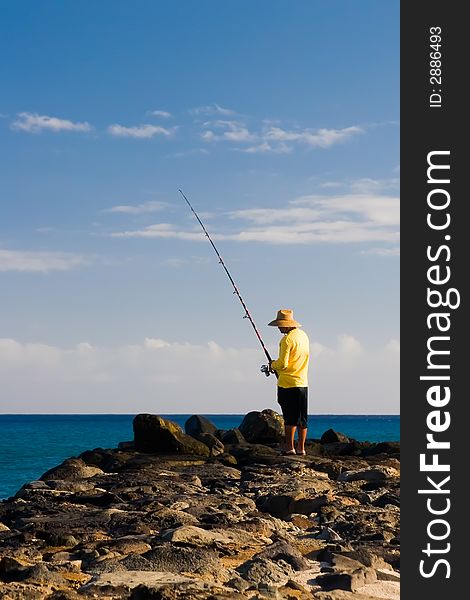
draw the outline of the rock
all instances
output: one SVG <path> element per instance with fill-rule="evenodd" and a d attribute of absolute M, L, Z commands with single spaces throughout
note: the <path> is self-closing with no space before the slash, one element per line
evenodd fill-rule
<path fill-rule="evenodd" d="M 64 585 L 65 581 L 63 577 L 58 573 L 49 570 L 47 566 L 43 563 L 39 563 L 39 564 L 29 567 L 25 575 L 23 580 L 27 581 L 31 583 L 35 583 L 51 585 Z"/>
<path fill-rule="evenodd" d="M 327 573 L 323 575 L 319 575 L 316 579 L 316 581 L 323 589 L 328 590 L 339 589 L 347 591 L 355 592 L 360 588 L 367 584 L 375 582 L 377 578 L 374 569 L 363 567 L 350 572 L 334 573 Z"/>
<path fill-rule="evenodd" d="M 328 563 L 334 571 L 353 571 L 364 567 L 364 565 L 359 561 L 343 555 L 331 552 L 331 550 L 325 549 L 319 552 L 315 559 L 323 563 Z"/>
<path fill-rule="evenodd" d="M 0 592 L 0 598 L 3 600 L 44 600 L 46 594 L 50 588 L 45 588 L 41 586 L 25 584 L 12 583 L 7 585 L 3 585 Z M 47 597 L 50 598 L 49 594 Z"/>
<path fill-rule="evenodd" d="M 257 584 L 262 583 L 270 585 L 275 584 L 283 584 L 293 577 L 293 571 L 290 565 L 281 560 L 276 563 L 266 558 L 255 558 L 247 561 L 241 565 L 236 569 L 246 581 Z"/>
<path fill-rule="evenodd" d="M 196 547 L 236 548 L 238 549 L 256 547 L 263 544 L 263 540 L 254 536 L 247 532 L 235 528 L 220 530 L 219 529 L 207 530 L 193 526 L 183 526 L 163 533 L 161 537 L 164 541 L 168 541 L 180 545 L 188 545 Z"/>
<path fill-rule="evenodd" d="M 352 471 L 342 472 L 338 477 L 338 481 L 350 482 L 355 481 L 383 481 L 392 477 L 396 477 L 400 474 L 393 467 L 378 467 L 376 468 L 372 468 L 356 471 Z"/>
<path fill-rule="evenodd" d="M 329 527 L 323 527 L 321 532 L 317 535 L 315 537 L 320 540 L 324 540 L 330 542 L 339 542 L 343 541 L 343 539 L 339 534 Z"/>
<path fill-rule="evenodd" d="M 326 452 L 324 446 L 318 441 L 307 439 L 305 445 L 307 456 L 326 456 Z"/>
<path fill-rule="evenodd" d="M 203 416 L 197 415 L 193 415 L 186 421 L 184 427 L 185 433 L 193 437 L 198 438 L 199 435 L 205 433 L 215 435 L 217 428 L 210 420 Z"/>
<path fill-rule="evenodd" d="M 400 582 L 400 573 L 391 570 L 385 569 L 377 569 L 376 571 L 377 579 L 380 581 L 389 581 Z"/>
<path fill-rule="evenodd" d="M 284 421 L 282 416 L 270 409 L 265 409 L 260 412 L 256 411 L 252 411 L 245 416 L 239 428 L 240 431 L 246 440 L 251 443 L 278 443 L 283 441 L 284 437 Z"/>
<path fill-rule="evenodd" d="M 179 581 L 177 580 L 166 583 L 146 583 L 139 585 L 132 589 L 130 596 L 126 596 L 126 600 L 228 600 L 245 599 L 246 596 L 238 593 L 231 589 L 221 585 L 209 582 L 192 579 L 189 581 Z"/>
<path fill-rule="evenodd" d="M 161 587 L 165 585 L 177 585 L 183 583 L 191 583 L 193 580 L 187 577 L 177 574 L 163 572 L 143 571 L 125 571 L 123 572 L 103 573 L 93 577 L 91 581 L 80 588 L 80 592 L 88 594 L 96 594 L 100 597 L 116 591 L 128 592 L 140 585 L 147 585 Z"/>
<path fill-rule="evenodd" d="M 78 544 L 79 542 L 76 537 L 66 532 L 51 532 L 46 534 L 45 541 L 51 546 L 57 546 L 63 547 L 72 548 Z"/>
<path fill-rule="evenodd" d="M 268 446 L 261 444 L 247 444 L 230 446 L 226 449 L 236 458 L 238 464 L 241 466 L 249 465 L 255 463 L 257 464 L 270 465 L 276 464 L 285 459 L 290 461 L 290 457 L 280 457 L 278 451 Z"/>
<path fill-rule="evenodd" d="M 342 447 L 338 453 L 339 456 L 361 456 L 371 446 L 371 442 L 362 442 L 355 440 L 351 440 L 349 443 Z"/>
<path fill-rule="evenodd" d="M 165 543 L 155 547 L 143 556 L 148 560 L 152 571 L 161 571 L 175 573 L 181 573 L 185 572 L 192 573 L 215 573 L 220 569 L 219 556 L 217 552 L 209 549 L 201 548 L 196 549 L 192 548 L 180 547 L 169 543 Z"/>
<path fill-rule="evenodd" d="M 282 597 L 277 586 L 269 584 L 264 582 L 260 582 L 257 587 L 260 594 L 259 596 L 255 596 L 253 600 L 264 600 L 265 598 L 269 598 L 273 600 L 282 600 Z"/>
<path fill-rule="evenodd" d="M 48 490 L 49 488 L 48 484 L 44 481 L 39 480 L 35 480 L 27 483 L 22 486 L 21 490 Z"/>
<path fill-rule="evenodd" d="M 308 592 L 306 588 L 295 580 L 290 579 L 286 582 L 285 587 L 288 588 L 299 591 L 303 593 L 308 594 Z"/>
<path fill-rule="evenodd" d="M 307 515 L 318 512 L 320 508 L 324 506 L 328 503 L 329 499 L 327 495 L 320 495 L 313 498 L 301 498 L 295 499 L 290 503 L 289 508 L 289 514 L 302 514 Z"/>
<path fill-rule="evenodd" d="M 392 567 L 385 561 L 384 561 L 383 557 L 379 556 L 371 550 L 365 547 L 359 547 L 359 548 L 349 551 L 345 555 L 361 563 L 365 566 L 370 567 L 376 569 L 383 569 L 388 570 Z"/>
<path fill-rule="evenodd" d="M 316 525 L 316 521 L 307 517 L 307 516 L 300 514 L 291 514 L 289 520 L 291 523 L 300 529 L 304 530 L 308 530 Z"/>
<path fill-rule="evenodd" d="M 257 554 L 254 558 L 265 558 L 277 562 L 281 560 L 287 563 L 296 571 L 300 571 L 308 569 L 310 566 L 308 562 L 297 548 L 286 542 L 282 541 L 278 541 L 268 546 L 261 552 Z"/>
<path fill-rule="evenodd" d="M 141 452 L 165 452 L 204 456 L 209 456 L 209 449 L 205 444 L 184 433 L 178 425 L 157 415 L 143 414 L 139 414 L 133 419 L 134 439 L 136 449 Z"/>
<path fill-rule="evenodd" d="M 75 494 L 70 498 L 70 502 L 77 504 L 90 504 L 94 506 L 101 507 L 108 507 L 113 504 L 122 504 L 123 500 L 115 494 L 108 492 L 98 492 L 97 494 L 95 490 L 95 493 L 85 494 Z"/>
<path fill-rule="evenodd" d="M 393 505 L 399 507 L 400 505 L 400 499 L 399 495 L 387 492 L 374 500 L 372 504 L 380 508 L 384 508 L 388 505 Z"/>
<path fill-rule="evenodd" d="M 49 479 L 45 482 L 49 489 L 56 490 L 73 493 L 83 492 L 87 492 L 93 490 L 95 486 L 93 482 L 87 480 L 67 481 L 60 479 Z"/>
<path fill-rule="evenodd" d="M 247 441 L 239 429 L 240 428 L 233 428 L 223 433 L 220 439 L 224 444 L 229 445 L 239 445 L 246 444 Z"/>
<path fill-rule="evenodd" d="M 218 454 L 216 458 L 216 461 L 226 466 L 234 466 L 238 464 L 238 462 L 236 458 L 231 454 L 227 452 L 223 452 L 222 454 Z"/>
<path fill-rule="evenodd" d="M 325 444 L 344 443 L 348 444 L 351 440 L 347 436 L 330 428 L 322 434 L 320 441 L 321 444 Z"/>
<path fill-rule="evenodd" d="M 328 503 L 328 495 L 320 495 L 313 498 L 305 498 L 302 493 L 293 493 L 291 494 L 276 495 L 272 494 L 261 497 L 257 503 L 260 510 L 268 513 L 275 517 L 284 519 L 293 514 L 301 514 L 308 515 L 319 510 L 320 508 Z"/>
<path fill-rule="evenodd" d="M 135 446 L 134 441 L 123 441 L 118 443 L 118 449 L 123 450 L 131 450 L 135 449 Z"/>
<path fill-rule="evenodd" d="M 217 456 L 224 453 L 225 450 L 224 445 L 214 434 L 208 433 L 201 433 L 196 436 L 198 440 L 205 444 L 209 448 L 210 456 Z"/>
<path fill-rule="evenodd" d="M 242 592 L 249 588 L 250 588 L 250 583 L 241 577 L 237 576 L 229 580 L 226 584 L 227 586 L 235 589 L 240 592 Z"/>
<path fill-rule="evenodd" d="M 370 447 L 364 451 L 364 456 L 371 456 L 379 454 L 386 454 L 390 456 L 400 456 L 400 442 L 379 442 L 381 443 L 374 444 Z"/>
<path fill-rule="evenodd" d="M 378 600 L 384 596 L 371 595 L 355 592 L 351 592 L 340 590 L 335 590 L 326 592 L 328 591 L 315 592 L 314 600 Z M 387 598 L 390 596 L 386 596 Z"/>
<path fill-rule="evenodd" d="M 72 458 L 66 460 L 59 466 L 51 469 L 42 475 L 40 479 L 43 481 L 60 479 L 63 480 L 73 480 L 90 478 L 92 477 L 103 474 L 103 472 L 100 468 L 92 466 L 88 466 L 81 458 Z"/>
<path fill-rule="evenodd" d="M 96 466 L 108 473 L 113 472 L 113 473 L 118 472 L 124 468 L 129 460 L 130 459 L 135 456 L 135 452 L 130 452 L 128 451 L 96 448 L 93 450 L 89 450 L 82 452 L 79 456 L 87 465 Z"/>
<path fill-rule="evenodd" d="M 104 546 L 112 551 L 123 555 L 136 554 L 144 554 L 152 550 L 151 545 L 142 539 L 134 538 L 131 536 L 111 540 L 107 540 L 104 542 Z M 165 569 L 157 569 L 160 570 L 167 570 Z"/>
<path fill-rule="evenodd" d="M 14 557 L 6 556 L 0 558 L 0 580 L 5 582 L 20 581 L 24 579 L 29 568 L 28 564 Z"/>
<path fill-rule="evenodd" d="M 162 529 L 172 529 L 184 525 L 198 525 L 199 523 L 198 519 L 194 516 L 185 511 L 168 508 L 163 508 L 154 513 L 154 522 Z"/>

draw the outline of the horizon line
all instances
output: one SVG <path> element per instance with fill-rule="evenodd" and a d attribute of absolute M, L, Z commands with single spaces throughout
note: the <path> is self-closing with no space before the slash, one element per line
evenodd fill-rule
<path fill-rule="evenodd" d="M 185 413 L 145 413 L 141 412 L 135 413 L 51 413 L 47 412 L 43 413 L 4 413 L 0 413 L 0 416 L 131 416 L 141 414 L 152 414 L 166 416 L 203 415 L 228 416 L 238 416 L 252 412 L 262 412 L 260 411 L 249 411 L 246 413 Z M 312 413 L 307 416 L 396 416 L 400 417 L 400 413 Z"/>

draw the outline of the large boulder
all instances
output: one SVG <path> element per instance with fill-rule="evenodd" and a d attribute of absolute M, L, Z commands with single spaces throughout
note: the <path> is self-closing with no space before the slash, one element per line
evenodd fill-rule
<path fill-rule="evenodd" d="M 339 589 L 352 592 L 355 592 L 367 584 L 376 582 L 377 578 L 375 570 L 367 567 L 362 567 L 352 571 L 328 573 L 321 575 L 316 578 L 316 582 L 325 590 L 332 590 Z"/>
<path fill-rule="evenodd" d="M 210 452 L 210 456 L 216 456 L 220 455 L 224 453 L 224 444 L 214 435 L 210 433 L 201 433 L 197 435 L 197 439 L 208 447 Z"/>
<path fill-rule="evenodd" d="M 103 471 L 99 467 L 93 466 L 89 466 L 80 458 L 71 458 L 66 460 L 60 465 L 49 470 L 40 477 L 41 481 L 53 480 L 57 480 L 57 479 L 69 481 L 70 480 L 76 480 L 90 478 L 96 475 L 102 475 Z"/>
<path fill-rule="evenodd" d="M 203 443 L 184 433 L 180 426 L 157 415 L 145 414 L 139 414 L 133 419 L 134 441 L 136 450 L 142 452 L 164 452 L 184 454 L 204 456 L 209 456 L 209 448 Z"/>
<path fill-rule="evenodd" d="M 262 411 L 252 411 L 245 416 L 239 428 L 240 431 L 246 440 L 251 443 L 258 443 L 265 444 L 282 442 L 284 438 L 284 420 L 281 415 L 270 409 L 265 409 Z"/>
<path fill-rule="evenodd" d="M 278 541 L 268 546 L 253 558 L 265 558 L 276 562 L 282 560 L 289 564 L 295 571 L 300 571 L 308 569 L 310 566 L 309 562 L 308 562 L 297 548 L 285 541 Z M 359 563 L 358 566 L 362 566 Z"/>
<path fill-rule="evenodd" d="M 309 515 L 317 511 L 328 503 L 329 499 L 326 494 L 316 495 L 313 497 L 305 497 L 302 491 L 282 494 L 268 494 L 264 496 L 260 496 L 257 502 L 258 509 L 264 512 L 268 513 L 277 518 L 285 519 L 293 514 L 298 514 Z"/>
<path fill-rule="evenodd" d="M 323 444 L 344 443 L 349 443 L 350 439 L 345 435 L 330 428 L 322 434 L 320 442 Z"/>
<path fill-rule="evenodd" d="M 192 415 L 185 423 L 185 433 L 193 437 L 197 438 L 201 434 L 207 433 L 210 434 L 215 435 L 217 428 L 210 420 L 203 416 L 199 415 Z"/>
<path fill-rule="evenodd" d="M 220 439 L 225 444 L 231 445 L 240 444 L 246 444 L 246 440 L 243 435 L 238 428 L 233 428 L 223 433 Z"/>

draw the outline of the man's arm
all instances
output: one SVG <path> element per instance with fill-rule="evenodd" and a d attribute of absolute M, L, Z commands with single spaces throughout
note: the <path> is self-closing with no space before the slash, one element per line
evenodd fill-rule
<path fill-rule="evenodd" d="M 278 372 L 286 370 L 289 362 L 290 349 L 290 345 L 287 340 L 287 338 L 283 338 L 280 343 L 280 347 L 279 358 L 271 362 L 271 367 L 274 371 Z"/>

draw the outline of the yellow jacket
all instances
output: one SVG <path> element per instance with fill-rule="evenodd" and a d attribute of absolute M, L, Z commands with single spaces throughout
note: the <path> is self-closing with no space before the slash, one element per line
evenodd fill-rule
<path fill-rule="evenodd" d="M 279 350 L 279 358 L 271 362 L 271 367 L 279 374 L 278 386 L 283 388 L 300 387 L 308 387 L 309 342 L 307 334 L 299 328 L 295 328 L 283 336 L 280 341 Z"/>

